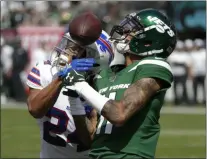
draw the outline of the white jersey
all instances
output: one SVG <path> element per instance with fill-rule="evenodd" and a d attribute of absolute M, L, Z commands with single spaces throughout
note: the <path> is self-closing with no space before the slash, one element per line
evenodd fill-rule
<path fill-rule="evenodd" d="M 85 158 L 89 155 L 87 151 L 81 152 L 77 152 L 77 144 L 73 143 L 75 139 L 75 126 L 74 121 L 69 109 L 70 105 L 69 104 L 69 98 L 62 94 L 63 88 L 55 104 L 42 119 L 37 119 L 40 129 L 41 143 L 41 147 L 40 158 Z M 51 66 L 49 62 L 39 62 L 36 66 L 32 68 L 28 76 L 27 83 L 28 86 L 35 89 L 42 89 L 48 86 L 52 82 L 53 78 L 51 71 Z"/>
<path fill-rule="evenodd" d="M 69 97 L 63 95 L 62 90 L 55 104 L 54 105 L 43 118 L 37 120 L 40 127 L 41 135 L 41 150 L 40 157 L 43 158 L 86 158 L 88 155 L 88 151 L 77 152 L 77 144 L 74 144 L 75 136 L 75 126 L 73 118 L 69 109 L 70 105 L 69 104 Z M 28 86 L 35 89 L 42 89 L 48 86 L 52 82 L 53 78 L 52 74 L 56 74 L 51 70 L 51 66 L 49 61 L 45 62 L 39 62 L 36 66 L 32 68 L 28 76 L 27 83 Z M 92 45 L 90 47 L 95 49 L 96 53 L 92 56 L 98 55 L 100 57 L 101 65 L 109 65 L 113 57 L 113 52 L 110 44 L 108 40 L 109 36 L 105 31 L 102 31 L 100 38 Z"/>

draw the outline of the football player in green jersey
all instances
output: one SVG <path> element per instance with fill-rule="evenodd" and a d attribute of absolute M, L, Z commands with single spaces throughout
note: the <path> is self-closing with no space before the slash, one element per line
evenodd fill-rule
<path fill-rule="evenodd" d="M 94 86 L 95 90 L 86 82 L 84 76 L 75 71 L 70 72 L 67 77 L 70 84 L 74 86 L 76 92 L 94 107 L 100 115 L 96 129 L 89 121 L 79 121 L 75 123 L 78 130 L 80 125 L 88 127 L 90 133 L 90 137 L 93 139 L 91 147 L 90 157 L 95 158 L 151 158 L 155 157 L 156 146 L 159 138 L 160 130 L 159 120 L 160 116 L 160 111 L 163 105 L 166 90 L 172 86 L 173 76 L 170 65 L 166 62 L 166 58 L 173 52 L 176 44 L 176 31 L 174 26 L 166 16 L 157 10 L 153 9 L 146 9 L 139 12 L 127 15 L 120 25 L 114 26 L 111 32 L 111 39 L 115 47 L 125 58 L 125 67 L 118 71 L 112 68 L 103 70 L 94 78 Z M 116 34 L 120 34 L 120 39 Z"/>

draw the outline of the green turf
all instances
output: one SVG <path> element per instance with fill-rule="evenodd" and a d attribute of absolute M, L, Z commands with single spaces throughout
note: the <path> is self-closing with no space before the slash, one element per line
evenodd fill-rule
<path fill-rule="evenodd" d="M 2 147 L 1 153 L 1 157 L 4 158 L 35 158 L 39 157 L 40 145 L 40 141 L 39 137 L 40 133 L 38 129 L 38 127 L 36 123 L 36 120 L 32 118 L 26 110 L 12 110 L 9 109 L 5 110 L 1 110 L 1 149 Z"/>
<path fill-rule="evenodd" d="M 205 119 L 205 115 L 201 115 L 183 114 L 161 114 L 160 121 L 161 127 L 164 129 L 185 129 L 183 130 L 189 129 L 196 130 L 201 129 L 205 130 L 205 124 L 206 120 Z"/>
<path fill-rule="evenodd" d="M 177 157 L 188 158 L 205 158 L 205 115 L 191 115 L 161 114 L 161 134 L 157 148 L 156 157 L 166 157 L 173 158 Z M 1 112 L 1 149 L 1 158 L 35 158 L 39 157 L 40 145 L 39 135 L 40 135 L 36 120 L 31 117 L 26 110 L 3 109 Z"/>
<path fill-rule="evenodd" d="M 205 146 L 206 142 L 205 137 L 205 115 L 201 115 L 173 114 L 162 114 L 160 119 L 161 129 L 161 133 L 160 138 L 158 144 L 156 155 L 157 157 L 184 158 L 204 158 L 206 149 Z M 167 131 L 169 132 L 169 130 L 173 132 L 170 135 L 168 134 L 163 133 Z"/>

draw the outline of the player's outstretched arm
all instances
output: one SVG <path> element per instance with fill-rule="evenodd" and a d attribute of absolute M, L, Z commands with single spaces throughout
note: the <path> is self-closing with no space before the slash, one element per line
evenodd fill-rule
<path fill-rule="evenodd" d="M 119 126 L 123 125 L 133 114 L 143 108 L 153 95 L 163 87 L 163 81 L 155 78 L 145 78 L 138 80 L 134 83 L 125 91 L 123 96 L 120 101 L 112 100 L 101 95 L 97 92 L 85 82 L 79 82 L 75 84 L 76 89 L 78 93 L 96 109 L 102 115 L 109 121 L 114 125 Z"/>
<path fill-rule="evenodd" d="M 46 87 L 41 90 L 37 89 L 30 88 L 29 95 L 27 101 L 27 103 L 28 109 L 31 115 L 35 118 L 42 118 L 47 112 L 55 103 L 58 97 L 61 90 L 61 88 L 62 80 L 61 80 L 58 78 L 53 81 Z"/>
<path fill-rule="evenodd" d="M 74 95 L 74 91 L 69 89 L 67 91 L 63 92 L 63 94 L 69 96 L 70 109 L 70 113 L 72 114 L 74 121 L 76 129 L 76 134 L 78 138 L 86 147 L 90 148 L 91 142 L 93 140 L 93 136 L 96 130 L 97 120 L 97 114 L 96 110 L 89 106 L 88 105 L 86 102 L 82 102 L 80 98 L 77 96 L 76 98 Z"/>
<path fill-rule="evenodd" d="M 118 125 L 122 125 L 134 114 L 138 111 L 142 109 L 154 94 L 162 88 L 162 84 L 161 80 L 152 78 L 144 78 L 142 79 L 137 81 L 131 85 L 129 87 L 124 93 L 124 94 L 120 101 L 110 100 L 106 102 L 101 112 L 102 115 L 107 119 L 113 123 L 117 124 Z"/>
<path fill-rule="evenodd" d="M 71 69 L 82 71 L 86 71 L 90 69 L 96 61 L 92 58 L 87 58 L 85 59 L 77 59 L 73 60 L 70 64 L 70 66 L 65 66 L 64 69 L 60 70 L 54 77 L 56 77 L 47 87 L 43 88 L 40 81 L 40 74 L 43 79 L 44 73 L 42 74 L 41 75 L 39 69 L 36 68 L 31 70 L 32 75 L 38 76 L 38 81 L 36 78 L 32 77 L 32 81 L 28 81 L 28 86 L 31 87 L 28 98 L 27 103 L 30 114 L 35 118 L 42 118 L 47 112 L 55 103 L 58 97 L 63 86 L 64 84 L 65 86 L 64 80 L 66 76 L 70 73 Z M 32 76 L 30 75 L 30 73 L 28 77 Z"/>
<path fill-rule="evenodd" d="M 93 109 L 88 118 L 86 115 L 73 115 L 73 117 L 75 124 L 76 128 L 76 132 L 79 139 L 85 146 L 90 147 L 91 144 L 96 130 L 97 120 L 97 114 L 95 109 Z"/>

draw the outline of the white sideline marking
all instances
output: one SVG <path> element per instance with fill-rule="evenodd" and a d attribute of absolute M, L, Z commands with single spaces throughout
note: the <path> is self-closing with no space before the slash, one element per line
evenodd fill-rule
<path fill-rule="evenodd" d="M 181 106 L 177 107 L 163 107 L 161 110 L 161 114 L 181 114 L 198 115 L 205 115 L 206 113 L 206 112 L 205 108 L 199 107 L 194 106 L 196 107 L 194 107 Z M 1 109 L 27 109 L 27 107 L 26 103 L 17 103 L 11 102 L 13 103 L 8 102 L 10 103 L 4 104 L 1 105 Z"/>
<path fill-rule="evenodd" d="M 174 129 L 162 130 L 161 128 L 160 135 L 163 136 L 206 136 L 206 131 L 201 129 L 202 130 L 192 130 L 188 129 L 190 130 L 185 129 L 181 130 L 183 129 L 177 129 L 179 130 Z"/>
<path fill-rule="evenodd" d="M 187 107 L 181 106 L 183 107 L 164 107 L 161 109 L 161 113 L 166 114 L 187 114 L 194 115 L 192 114 L 199 115 L 205 115 L 206 113 L 206 112 L 205 108 L 199 107 L 194 106 L 196 107 Z"/>
<path fill-rule="evenodd" d="M 174 143 L 173 144 L 165 143 L 160 144 L 159 148 L 173 148 L 177 146 L 180 147 L 190 148 L 199 147 L 203 148 L 202 147 L 204 148 L 205 147 L 205 143 L 204 142 L 202 143 L 196 143 L 198 144 L 192 143 L 191 144 L 185 143 L 176 143 L 178 144 Z"/>

